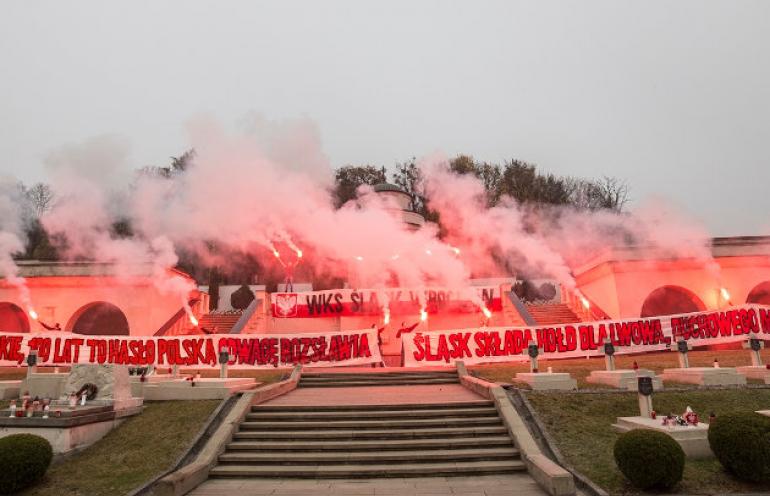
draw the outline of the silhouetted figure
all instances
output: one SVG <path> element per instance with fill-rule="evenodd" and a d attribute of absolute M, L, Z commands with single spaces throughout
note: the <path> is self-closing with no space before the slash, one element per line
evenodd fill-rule
<path fill-rule="evenodd" d="M 58 322 L 53 325 L 55 326 L 50 326 L 39 320 L 40 325 L 46 329 L 46 330 L 53 331 L 60 331 L 62 330 L 59 323 Z"/>

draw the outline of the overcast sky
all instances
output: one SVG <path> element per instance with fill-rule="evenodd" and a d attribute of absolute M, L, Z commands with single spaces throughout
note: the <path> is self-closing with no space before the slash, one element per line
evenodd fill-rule
<path fill-rule="evenodd" d="M 130 142 L 134 165 L 164 164 L 188 146 L 184 125 L 193 116 L 208 112 L 227 124 L 235 124 L 251 111 L 276 120 L 306 117 L 316 122 L 332 166 L 364 163 L 387 165 L 437 151 L 472 154 L 476 159 L 501 162 L 512 157 L 536 163 L 545 171 L 587 177 L 610 175 L 627 180 L 636 203 L 656 194 L 671 199 L 705 222 L 715 235 L 770 234 L 770 1 L 490 1 L 315 1 L 297 2 L 221 1 L 41 2 L 5 0 L 0 6 L 0 168 L 28 182 L 44 178 L 43 158 L 54 148 L 102 134 L 124 135 Z"/>

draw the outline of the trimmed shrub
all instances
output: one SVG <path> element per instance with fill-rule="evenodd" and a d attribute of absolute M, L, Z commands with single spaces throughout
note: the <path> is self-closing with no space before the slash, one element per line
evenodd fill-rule
<path fill-rule="evenodd" d="M 635 429 L 621 435 L 614 445 L 614 456 L 617 466 L 627 479 L 635 486 L 641 489 L 667 489 L 672 487 L 682 479 L 685 460 L 685 454 L 681 447 L 669 436 L 661 432 L 644 429 Z"/>
<path fill-rule="evenodd" d="M 53 451 L 49 442 L 42 437 L 30 434 L 15 434 L 0 439 L 0 484 L 0 494 L 15 493 L 36 483 L 43 477 L 51 462 L 53 455 Z"/>
<path fill-rule="evenodd" d="M 718 417 L 710 424 L 708 434 L 709 444 L 716 457 L 727 471 L 733 474 L 740 479 L 753 482 L 770 482 L 770 418 L 750 412 L 724 414 Z"/>

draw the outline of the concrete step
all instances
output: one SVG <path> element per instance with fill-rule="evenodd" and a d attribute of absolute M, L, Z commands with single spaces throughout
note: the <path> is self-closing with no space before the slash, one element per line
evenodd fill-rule
<path fill-rule="evenodd" d="M 522 460 L 507 460 L 431 463 L 386 464 L 336 465 L 321 465 L 313 464 L 289 466 L 281 465 L 219 465 L 211 469 L 209 474 L 211 478 L 276 477 L 299 478 L 348 478 L 409 477 L 475 475 L 484 474 L 507 473 L 527 470 Z"/>
<path fill-rule="evenodd" d="M 249 452 L 243 451 L 227 452 L 219 456 L 219 462 L 223 464 L 258 465 L 270 465 L 274 464 L 291 465 L 314 464 L 329 465 L 334 464 L 357 465 L 364 465 L 384 462 L 398 464 L 406 463 L 462 461 L 501 460 L 508 460 L 517 458 L 520 452 L 511 446 L 506 448 L 484 448 L 448 449 L 437 450 L 383 451 L 317 452 L 313 453 L 289 452 Z"/>
<path fill-rule="evenodd" d="M 494 407 L 494 402 L 486 400 L 476 400 L 478 401 L 464 402 L 430 403 L 422 404 L 402 404 L 380 405 L 373 404 L 367 405 L 326 405 L 318 406 L 314 405 L 282 406 L 256 405 L 252 407 L 252 412 L 347 412 L 354 411 L 358 412 L 371 411 L 414 410 L 450 409 L 455 408 L 462 409 L 466 408 L 487 407 Z"/>
<path fill-rule="evenodd" d="M 401 380 L 397 379 L 387 380 L 362 380 L 354 381 L 318 382 L 301 379 L 299 383 L 299 387 L 359 387 L 382 386 L 428 385 L 443 384 L 455 384 L 459 383 L 459 379 L 441 378 L 439 379 L 429 379 Z"/>
<path fill-rule="evenodd" d="M 373 429 L 406 428 L 411 427 L 415 428 L 476 426 L 495 425 L 501 425 L 500 417 L 443 417 L 431 419 L 405 419 L 383 420 L 334 420 L 312 421 L 245 421 L 241 423 L 241 430 L 268 429 L 279 431 L 290 431 L 324 429 L 328 430 L 337 429 Z"/>
<path fill-rule="evenodd" d="M 282 441 L 298 439 L 322 439 L 342 441 L 356 439 L 420 439 L 458 437 L 476 437 L 494 435 L 507 435 L 507 429 L 500 423 L 499 425 L 425 428 L 386 428 L 362 430 L 361 429 L 313 430 L 289 431 L 263 428 L 248 430 L 241 430 L 234 434 L 234 439 L 241 440 L 254 439 L 267 441 L 271 440 Z"/>
<path fill-rule="evenodd" d="M 249 421 L 241 422 L 241 430 L 269 429 L 297 431 L 305 430 L 322 429 L 330 430 L 335 429 L 402 429 L 408 427 L 422 428 L 427 427 L 454 427 L 488 425 L 501 425 L 502 422 L 499 417 L 481 417 L 477 418 L 455 417 L 440 417 L 442 418 L 422 419 L 367 420 L 327 420 L 315 421 L 307 420 L 287 421 L 289 420 L 275 422 L 271 421 Z"/>
<path fill-rule="evenodd" d="M 375 410 L 363 411 L 350 411 L 346 412 L 334 411 L 299 412 L 266 412 L 254 410 L 246 416 L 246 420 L 250 421 L 265 420 L 284 420 L 288 421 L 297 420 L 307 421 L 312 420 L 353 420 L 357 419 L 366 420 L 386 420 L 400 418 L 424 418 L 465 417 L 498 417 L 497 411 L 493 406 L 487 407 L 455 408 L 430 409 L 414 410 L 411 409 L 379 411 Z"/>
<path fill-rule="evenodd" d="M 234 441 L 227 445 L 227 451 L 268 451 L 289 452 L 296 451 L 319 452 L 375 449 L 379 450 L 420 450 L 466 448 L 479 446 L 488 447 L 509 447 L 513 446 L 512 440 L 506 435 L 489 436 L 428 439 L 391 439 L 327 441 L 300 440 L 296 441 L 285 440 L 281 441 Z"/>

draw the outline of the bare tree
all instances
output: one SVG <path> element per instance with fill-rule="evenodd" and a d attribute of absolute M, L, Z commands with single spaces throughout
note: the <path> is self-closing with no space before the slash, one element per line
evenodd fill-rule
<path fill-rule="evenodd" d="M 39 219 L 44 214 L 51 209 L 54 198 L 54 194 L 50 186 L 47 184 L 39 182 L 35 184 L 30 188 L 25 188 L 24 193 L 27 199 L 28 200 L 34 216 Z"/>

